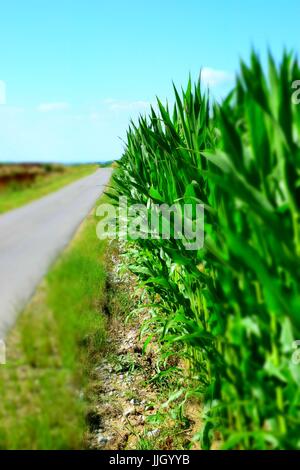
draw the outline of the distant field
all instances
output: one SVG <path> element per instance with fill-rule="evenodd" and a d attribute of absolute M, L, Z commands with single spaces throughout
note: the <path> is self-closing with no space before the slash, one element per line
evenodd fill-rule
<path fill-rule="evenodd" d="M 66 166 L 58 164 L 0 164 L 0 214 L 18 207 L 55 191 L 68 184 L 92 173 L 100 166 L 96 164 Z"/>
<path fill-rule="evenodd" d="M 2 189 L 13 184 L 14 186 L 19 185 L 27 185 L 35 181 L 39 177 L 45 177 L 52 173 L 61 173 L 65 172 L 66 168 L 62 165 L 56 164 L 0 164 L 0 189 Z"/>

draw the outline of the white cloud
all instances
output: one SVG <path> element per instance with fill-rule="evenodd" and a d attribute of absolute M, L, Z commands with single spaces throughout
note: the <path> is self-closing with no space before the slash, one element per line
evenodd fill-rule
<path fill-rule="evenodd" d="M 209 87 L 213 87 L 225 84 L 231 82 L 234 78 L 234 74 L 224 70 L 219 70 L 207 67 L 204 67 L 201 71 L 201 79 L 203 84 L 209 86 Z"/>
<path fill-rule="evenodd" d="M 108 108 L 112 111 L 141 111 L 149 109 L 150 103 L 146 101 L 129 101 L 123 100 L 107 99 L 104 101 Z"/>
<path fill-rule="evenodd" d="M 49 102 L 47 103 L 42 103 L 38 105 L 37 110 L 41 112 L 50 112 L 55 111 L 64 110 L 68 109 L 69 105 L 67 102 Z"/>
<path fill-rule="evenodd" d="M 4 81 L 0 80 L 0 105 L 5 105 L 6 103 L 6 83 Z"/>

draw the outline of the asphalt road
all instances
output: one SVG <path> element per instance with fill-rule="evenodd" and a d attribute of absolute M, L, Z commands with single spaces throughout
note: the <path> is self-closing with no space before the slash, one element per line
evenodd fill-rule
<path fill-rule="evenodd" d="M 5 337 L 8 330 L 14 323 L 18 314 L 26 304 L 34 292 L 37 286 L 48 270 L 50 265 L 69 242 L 77 228 L 90 211 L 109 180 L 112 169 L 98 169 L 94 174 L 83 178 L 69 185 L 58 191 L 29 204 L 0 216 L 0 339 Z"/>

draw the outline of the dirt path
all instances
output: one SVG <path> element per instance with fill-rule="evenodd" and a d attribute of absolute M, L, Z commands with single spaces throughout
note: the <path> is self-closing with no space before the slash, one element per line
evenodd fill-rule
<path fill-rule="evenodd" d="M 162 449 L 166 450 L 195 448 L 192 438 L 197 426 L 199 418 L 199 402 L 194 411 L 192 403 L 188 403 L 186 421 L 180 421 L 176 415 L 172 420 L 170 411 L 172 406 L 164 406 L 172 392 L 170 381 L 156 382 L 158 356 L 154 345 L 150 344 L 144 349 L 145 338 L 140 337 L 142 325 L 150 316 L 146 291 L 137 287 L 135 277 L 121 267 L 118 251 L 108 251 L 108 278 L 107 293 L 108 337 L 107 346 L 102 359 L 95 367 L 93 371 L 89 389 L 89 398 L 92 405 L 87 417 L 90 430 L 89 439 L 90 447 L 98 449 L 121 450 L 133 450 Z M 128 318 L 138 307 L 138 314 Z"/>

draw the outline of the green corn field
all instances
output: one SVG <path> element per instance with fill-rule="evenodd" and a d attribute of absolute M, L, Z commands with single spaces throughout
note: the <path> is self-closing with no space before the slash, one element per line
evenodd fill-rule
<path fill-rule="evenodd" d="M 189 396 L 201 397 L 202 426 L 196 437 L 204 450 L 211 447 L 216 432 L 220 433 L 223 449 L 300 449 L 300 366 L 292 359 L 300 332 L 300 107 L 292 103 L 292 83 L 300 77 L 299 63 L 292 54 L 285 53 L 278 66 L 269 54 L 267 72 L 256 54 L 252 53 L 249 65 L 241 63 L 234 90 L 219 104 L 212 102 L 208 92 L 202 89 L 200 80 L 194 85 L 189 81 L 186 89 L 180 92 L 174 87 L 174 106 L 163 105 L 160 100 L 147 117 L 140 117 L 138 124 L 132 123 L 128 132 L 125 152 L 114 178 L 115 192 L 111 197 L 127 196 L 129 204 L 145 204 L 149 210 L 156 204 L 175 205 L 180 213 L 184 204 L 204 205 L 204 247 L 188 251 L 182 239 L 171 236 L 169 240 L 159 236 L 127 242 L 132 254 L 131 268 L 146 287 L 156 306 L 150 322 L 145 326 L 160 345 L 163 360 L 173 355 L 187 367 L 189 379 L 178 379 L 177 395 L 183 401 Z M 175 366 L 168 373 L 177 374 Z"/>

